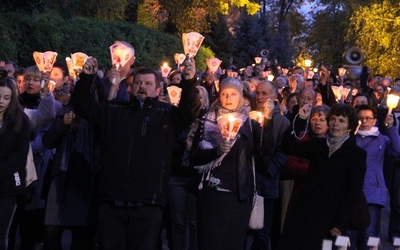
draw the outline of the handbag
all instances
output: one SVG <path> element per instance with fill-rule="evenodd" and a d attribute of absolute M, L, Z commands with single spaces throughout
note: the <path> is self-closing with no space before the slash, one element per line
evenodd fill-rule
<path fill-rule="evenodd" d="M 348 229 L 351 230 L 362 230 L 366 228 L 370 225 L 371 221 L 368 205 L 364 194 L 362 194 L 361 197 L 360 201 L 354 215 L 349 224 Z"/>
<path fill-rule="evenodd" d="M 252 156 L 252 166 L 253 176 L 254 188 L 253 193 L 254 191 L 252 210 L 250 215 L 249 226 L 250 229 L 258 230 L 263 228 L 264 224 L 264 197 L 258 195 L 256 185 L 256 180 L 255 167 L 254 156 Z M 250 129 L 252 132 L 251 122 L 250 124 Z"/>
<path fill-rule="evenodd" d="M 254 193 L 253 201 L 253 205 L 252 210 L 250 215 L 249 226 L 250 229 L 258 230 L 263 228 L 264 224 L 264 197 L 261 196 L 257 194 L 257 192 Z"/>

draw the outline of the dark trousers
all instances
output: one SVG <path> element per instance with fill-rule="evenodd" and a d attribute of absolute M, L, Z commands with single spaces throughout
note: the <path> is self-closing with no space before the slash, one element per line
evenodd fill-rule
<path fill-rule="evenodd" d="M 197 242 L 197 224 L 196 201 L 196 196 L 188 190 L 188 185 L 192 178 L 190 177 L 183 177 L 171 176 L 169 180 L 169 193 L 168 197 L 169 199 L 171 222 L 172 230 L 172 244 L 174 250 L 186 250 L 186 230 L 188 225 L 189 233 L 189 244 L 188 249 L 193 250 L 198 249 Z"/>
<path fill-rule="evenodd" d="M 390 209 L 389 224 L 388 235 L 391 240 L 394 237 L 400 237 L 400 159 L 396 159 L 390 169 L 390 174 L 388 178 L 387 185 L 389 191 L 390 199 Z"/>
<path fill-rule="evenodd" d="M 9 196 L 5 197 L 1 197 L 0 200 L 0 250 L 5 250 L 7 249 L 8 241 L 8 234 L 16 208 L 16 196 Z"/>
<path fill-rule="evenodd" d="M 350 239 L 351 244 L 349 248 L 347 249 L 351 250 L 355 249 L 362 250 L 368 250 L 371 248 L 367 246 L 367 244 L 369 237 L 379 237 L 380 230 L 381 212 L 382 206 L 370 204 L 368 204 L 369 212 L 371 220 L 370 224 L 366 229 L 362 230 L 354 231 L 356 230 L 349 230 L 347 233 Z"/>
<path fill-rule="evenodd" d="M 254 238 L 252 246 L 252 250 L 271 250 L 271 234 L 273 215 L 273 210 L 276 199 L 270 199 L 264 198 L 264 224 L 263 228 L 254 232 Z"/>
<path fill-rule="evenodd" d="M 35 244 L 43 242 L 44 236 L 43 228 L 44 220 L 44 215 L 45 211 L 44 207 L 39 209 L 27 210 L 23 213 L 22 218 L 20 222 L 20 233 L 21 245 L 20 250 L 30 250 L 34 248 Z"/>
<path fill-rule="evenodd" d="M 99 205 L 98 240 L 101 250 L 132 250 L 130 249 L 156 250 L 158 246 L 158 242 L 162 219 L 163 210 L 161 207 L 152 205 L 145 205 L 138 207 L 120 207 L 110 203 L 103 203 Z"/>
<path fill-rule="evenodd" d="M 70 250 L 78 250 L 85 249 L 90 250 L 95 248 L 94 241 L 90 239 L 94 238 L 89 228 L 87 227 L 68 227 L 71 231 L 71 241 Z M 46 225 L 44 228 L 44 236 L 45 234 L 44 243 L 44 250 L 62 250 L 62 234 L 67 227 L 50 225 Z"/>

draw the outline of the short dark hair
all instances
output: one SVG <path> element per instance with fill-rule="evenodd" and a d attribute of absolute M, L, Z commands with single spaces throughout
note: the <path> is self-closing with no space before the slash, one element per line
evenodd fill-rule
<path fill-rule="evenodd" d="M 358 116 L 353 107 L 347 104 L 335 103 L 337 104 L 332 105 L 327 117 L 328 124 L 331 117 L 335 115 L 336 116 L 340 116 L 347 117 L 348 119 L 348 130 L 349 128 L 351 132 L 353 135 L 358 125 Z"/>
<path fill-rule="evenodd" d="M 357 107 L 356 109 L 357 115 L 360 111 L 365 110 L 370 110 L 373 114 L 373 118 L 375 118 L 376 120 L 377 116 L 377 112 L 375 107 L 368 105 L 363 104 L 358 106 Z"/>
<path fill-rule="evenodd" d="M 136 75 L 142 74 L 142 75 L 146 74 L 150 74 L 154 75 L 155 78 L 156 88 L 159 88 L 160 86 L 160 80 L 161 82 L 160 76 L 157 72 L 156 70 L 150 68 L 146 68 L 144 67 L 142 68 L 141 68 L 137 71 L 136 72 L 134 77 L 136 77 Z"/>
<path fill-rule="evenodd" d="M 68 69 L 66 63 L 56 62 L 55 62 L 53 66 L 53 68 L 60 68 L 62 70 L 63 76 L 64 77 L 69 75 Z"/>

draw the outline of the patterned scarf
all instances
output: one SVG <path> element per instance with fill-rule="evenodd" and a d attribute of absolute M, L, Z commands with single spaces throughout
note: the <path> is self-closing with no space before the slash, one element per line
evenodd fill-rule
<path fill-rule="evenodd" d="M 69 94 L 70 92 L 69 86 L 68 84 L 64 84 L 63 86 L 57 89 L 54 89 L 53 93 L 55 98 L 57 98 L 63 95 L 64 94 Z"/>
<path fill-rule="evenodd" d="M 233 111 L 228 110 L 224 108 L 219 105 L 217 105 L 205 115 L 203 119 L 202 127 L 203 133 L 201 136 L 201 140 L 198 146 L 202 149 L 209 149 L 214 148 L 218 146 L 225 140 L 222 136 L 217 121 L 218 117 L 229 114 L 233 114 L 237 117 L 242 119 L 244 125 L 248 117 L 248 113 L 246 108 L 244 105 Z M 222 161 L 226 154 L 226 153 L 218 158 L 204 165 L 194 167 L 201 173 L 209 172 L 211 170 L 220 165 Z"/>
<path fill-rule="evenodd" d="M 332 137 L 328 136 L 327 139 L 327 145 L 329 148 L 329 157 L 342 146 L 342 145 L 350 136 L 348 133 L 340 137 Z"/>

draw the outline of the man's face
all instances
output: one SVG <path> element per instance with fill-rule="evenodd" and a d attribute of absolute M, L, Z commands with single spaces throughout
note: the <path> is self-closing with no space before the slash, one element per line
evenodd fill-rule
<path fill-rule="evenodd" d="M 264 103 L 266 103 L 268 99 L 275 99 L 275 95 L 273 87 L 271 86 L 267 83 L 261 83 L 257 86 L 256 91 L 256 95 L 255 100 L 256 98 L 256 103 L 257 109 L 264 109 Z"/>
<path fill-rule="evenodd" d="M 136 95 L 137 95 L 143 102 L 146 97 L 156 97 L 159 95 L 160 89 L 161 88 L 157 88 L 155 78 L 156 77 L 152 74 L 137 74 L 135 77 L 134 81 L 134 85 L 138 85 L 138 90 Z"/>
<path fill-rule="evenodd" d="M 300 93 L 299 98 L 299 108 L 303 107 L 306 104 L 311 104 L 313 108 L 314 107 L 316 102 L 316 97 L 312 90 L 310 89 L 305 89 Z"/>
<path fill-rule="evenodd" d="M 7 71 L 8 75 L 6 76 L 13 78 L 13 75 L 16 69 L 14 68 L 13 64 L 9 63 L 7 64 L 5 64 L 4 69 Z"/>

